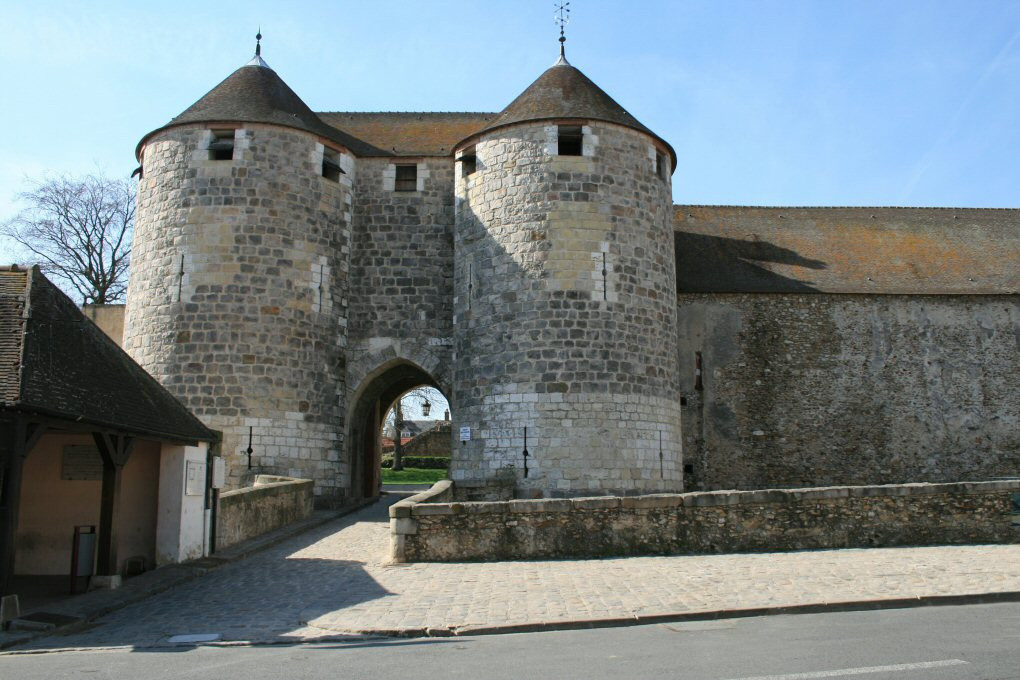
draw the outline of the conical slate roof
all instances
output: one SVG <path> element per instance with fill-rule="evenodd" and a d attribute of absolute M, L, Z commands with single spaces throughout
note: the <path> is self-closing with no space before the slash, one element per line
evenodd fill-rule
<path fill-rule="evenodd" d="M 581 119 L 611 122 L 643 132 L 662 142 L 669 150 L 675 166 L 675 153 L 670 145 L 640 122 L 590 79 L 561 56 L 557 62 L 547 70 L 515 99 L 492 122 L 470 137 L 474 137 L 494 129 L 518 123 L 556 119 Z"/>
<path fill-rule="evenodd" d="M 176 126 L 194 123 L 266 123 L 298 129 L 335 141 L 357 154 L 387 155 L 378 149 L 324 123 L 272 69 L 257 55 L 250 62 L 238 69 L 187 109 L 164 126 L 146 135 L 139 144 L 136 154 L 151 135 Z"/>

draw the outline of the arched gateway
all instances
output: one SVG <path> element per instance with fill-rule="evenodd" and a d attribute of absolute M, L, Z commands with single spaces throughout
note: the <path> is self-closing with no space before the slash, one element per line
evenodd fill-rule
<path fill-rule="evenodd" d="M 348 444 L 348 458 L 351 462 L 352 495 L 363 498 L 368 498 L 378 495 L 380 488 L 381 449 L 380 434 L 387 411 L 397 398 L 412 389 L 422 386 L 433 387 L 443 392 L 445 388 L 433 376 L 416 364 L 404 359 L 396 359 L 379 367 L 363 380 L 351 399 L 346 438 Z"/>

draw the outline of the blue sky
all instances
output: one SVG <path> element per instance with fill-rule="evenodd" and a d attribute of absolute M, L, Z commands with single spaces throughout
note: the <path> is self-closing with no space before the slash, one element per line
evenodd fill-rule
<path fill-rule="evenodd" d="M 679 157 L 674 196 L 679 203 L 767 205 L 897 205 L 995 207 L 1020 207 L 1020 0 L 806 0 L 623 2 L 572 0 L 567 58 L 675 148 Z M 0 219 L 10 216 L 23 178 L 51 172 L 131 174 L 135 144 L 144 134 L 168 121 L 251 57 L 257 26 L 262 25 L 265 59 L 314 110 L 500 110 L 556 59 L 557 37 L 551 1 L 285 2 L 73 2 L 17 3 L 7 0 L 0 7 L 0 56 L 5 104 L 0 108 Z M 11 260 L 11 246 L 0 241 L 0 260 Z"/>

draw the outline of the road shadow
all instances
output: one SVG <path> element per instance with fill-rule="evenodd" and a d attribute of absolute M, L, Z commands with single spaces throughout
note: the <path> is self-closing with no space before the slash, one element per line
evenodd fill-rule
<path fill-rule="evenodd" d="M 361 535 L 358 545 L 364 546 L 365 559 L 345 559 L 358 551 L 342 548 L 344 538 L 335 539 L 331 548 L 314 548 L 316 543 L 363 523 L 388 522 L 388 506 L 403 496 L 396 493 L 360 511 L 305 532 L 248 557 L 226 564 L 191 580 L 102 616 L 91 622 L 28 641 L 15 650 L 52 650 L 72 648 L 148 648 L 166 644 L 169 638 L 176 635 L 219 634 L 222 640 L 255 641 L 273 643 L 301 641 L 300 637 L 289 634 L 303 627 L 307 611 L 338 611 L 392 595 L 366 571 L 365 565 L 385 555 L 385 546 Z M 336 560 L 328 557 L 332 550 L 338 554 Z M 310 556 L 301 555 L 310 548 Z"/>

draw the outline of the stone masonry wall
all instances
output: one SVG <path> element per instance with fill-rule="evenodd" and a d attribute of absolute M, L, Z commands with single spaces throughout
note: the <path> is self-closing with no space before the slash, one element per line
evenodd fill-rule
<path fill-rule="evenodd" d="M 412 159 L 360 159 L 354 213 L 348 365 L 350 370 L 349 397 L 358 392 L 383 363 L 407 360 L 430 374 L 442 389 L 449 389 L 451 368 L 453 276 L 453 164 L 449 158 L 418 159 L 418 191 L 395 192 L 393 184 L 396 163 L 416 162 Z"/>
<path fill-rule="evenodd" d="M 249 474 L 244 450 L 253 427 L 254 470 L 314 479 L 320 503 L 339 502 L 349 485 L 349 462 L 341 459 L 344 370 L 342 355 L 346 339 L 353 157 L 344 154 L 339 158 L 347 173 L 337 183 L 321 176 L 323 146 L 306 133 L 264 125 L 249 125 L 235 131 L 234 160 L 207 160 L 212 131 L 198 126 L 171 128 L 148 141 L 144 151 L 126 317 L 125 350 L 210 427 L 222 431 L 229 486 L 241 486 Z"/>
<path fill-rule="evenodd" d="M 378 349 L 386 341 L 406 340 L 449 351 L 452 333 L 453 263 L 453 162 L 448 158 L 418 160 L 418 192 L 394 191 L 391 175 L 395 170 L 395 162 L 390 159 L 360 159 L 354 204 L 353 250 L 349 336 L 352 348 Z"/>
<path fill-rule="evenodd" d="M 681 384 L 687 403 L 684 412 L 685 460 L 694 471 L 684 479 L 688 489 L 731 489 L 956 481 L 1020 475 L 1020 296 L 932 296 L 795 294 L 683 294 L 679 297 Z M 694 390 L 695 352 L 703 355 L 703 390 Z"/>
<path fill-rule="evenodd" d="M 678 387 L 675 346 L 675 286 L 669 179 L 656 175 L 656 149 L 650 136 L 604 122 L 584 125 L 583 156 L 557 156 L 557 125 L 530 124 L 498 129 L 480 138 L 474 146 L 478 170 L 463 177 L 463 162 L 457 165 L 454 431 L 470 427 L 471 440 L 454 447 L 451 474 L 461 487 L 514 475 L 523 494 L 563 496 L 681 489 L 682 481 Z M 528 427 L 529 478 L 522 478 L 523 428 Z"/>
<path fill-rule="evenodd" d="M 703 492 L 680 494 L 470 503 L 443 502 L 444 496 L 413 498 L 391 506 L 392 557 L 396 562 L 531 559 L 647 554 L 685 554 L 973 543 L 1020 543 L 1020 480 L 994 482 L 754 491 Z"/>
<path fill-rule="evenodd" d="M 313 511 L 314 483 L 310 480 L 295 479 L 265 475 L 259 475 L 255 478 L 253 487 L 223 492 L 219 498 L 216 529 L 216 548 L 221 549 L 309 517 Z"/>

